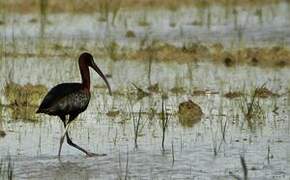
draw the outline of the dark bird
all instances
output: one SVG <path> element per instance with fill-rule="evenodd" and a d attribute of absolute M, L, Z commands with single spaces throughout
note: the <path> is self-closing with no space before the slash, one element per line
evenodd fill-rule
<path fill-rule="evenodd" d="M 90 76 L 89 67 L 93 68 L 101 77 L 105 82 L 108 88 L 110 94 L 111 96 L 111 89 L 109 84 L 105 76 L 95 63 L 93 58 L 91 54 L 87 53 L 82 53 L 79 58 L 79 67 L 81 75 L 82 81 L 81 83 L 65 83 L 59 84 L 54 87 L 47 93 L 39 107 L 36 113 L 42 113 L 47 114 L 53 116 L 58 116 L 62 121 L 64 125 L 65 131 L 60 140 L 60 145 L 58 155 L 60 157 L 62 146 L 65 136 L 69 145 L 74 147 L 85 153 L 86 155 L 90 156 L 97 155 L 87 151 L 73 142 L 69 136 L 68 131 L 69 126 L 74 119 L 81 113 L 86 110 L 90 101 Z M 69 118 L 67 120 L 66 117 L 68 114 Z"/>

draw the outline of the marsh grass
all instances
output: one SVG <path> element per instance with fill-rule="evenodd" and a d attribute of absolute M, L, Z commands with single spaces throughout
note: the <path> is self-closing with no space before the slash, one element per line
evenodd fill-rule
<path fill-rule="evenodd" d="M 104 21 L 108 23 L 109 23 L 111 17 L 111 24 L 113 25 L 115 24 L 115 20 L 119 11 L 121 6 L 122 0 L 116 0 L 112 1 L 108 0 L 100 0 L 97 5 L 98 9 L 97 9 L 100 14 L 99 21 Z M 111 16 L 110 15 L 111 13 Z"/>
<path fill-rule="evenodd" d="M 2 105 L 0 105 L 0 138 L 7 136 L 6 135 L 6 133 L 3 127 L 2 113 L 2 109 L 3 109 Z"/>
<path fill-rule="evenodd" d="M 139 26 L 144 27 L 151 25 L 150 24 L 150 22 L 148 22 L 146 13 L 144 11 L 144 15 L 139 19 L 138 24 Z"/>
<path fill-rule="evenodd" d="M 225 92 L 224 97 L 231 99 L 238 98 L 244 95 L 244 93 L 240 91 L 230 91 L 226 93 Z"/>
<path fill-rule="evenodd" d="M 149 33 L 140 38 L 139 48 L 133 49 L 126 45 L 121 45 L 114 39 L 104 41 L 100 46 L 92 43 L 83 43 L 87 41 L 73 40 L 72 42 L 68 43 L 58 39 L 45 39 L 44 41 L 40 39 L 35 44 L 29 39 L 24 39 L 24 41 L 13 41 L 5 43 L 5 48 L 2 42 L 2 52 L 3 56 L 10 57 L 53 57 L 57 56 L 62 57 L 73 57 L 77 56 L 76 52 L 89 50 L 94 52 L 94 57 L 101 58 L 109 58 L 115 61 L 121 59 L 145 61 L 149 63 L 149 67 L 154 62 L 171 62 L 186 63 L 209 62 L 219 64 L 223 64 L 228 67 L 240 65 L 244 65 L 277 68 L 285 67 L 290 65 L 290 50 L 288 46 L 280 45 L 264 47 L 247 47 L 244 45 L 239 45 L 238 47 L 226 48 L 220 43 L 185 42 L 181 47 L 170 43 L 150 38 Z M 42 48 L 41 43 L 45 42 L 45 48 Z M 135 35 L 130 34 L 130 37 Z"/>
<path fill-rule="evenodd" d="M 43 54 L 44 53 L 45 45 L 44 36 L 45 38 L 45 32 L 47 20 L 47 8 L 48 4 L 47 0 L 40 0 L 40 24 L 39 41 L 39 54 Z"/>
<path fill-rule="evenodd" d="M 100 16 L 99 21 L 108 21 L 109 19 L 109 4 L 110 4 L 108 0 L 101 0 L 99 4 L 98 3 L 99 7 L 98 9 L 99 9 Z"/>
<path fill-rule="evenodd" d="M 113 117 L 112 118 L 119 116 L 117 115 L 120 115 L 120 111 L 118 110 L 112 110 L 110 111 L 109 111 L 105 114 L 109 117 Z"/>
<path fill-rule="evenodd" d="M 12 82 L 8 82 L 4 88 L 4 93 L 9 103 L 9 105 L 20 106 L 36 106 L 40 103 L 39 102 L 43 96 L 47 91 L 47 87 L 46 87 L 43 85 L 34 85 L 30 84 L 22 85 L 15 83 L 11 81 Z"/>
<path fill-rule="evenodd" d="M 240 161 L 242 169 L 243 175 L 242 177 L 238 175 L 237 175 L 230 171 L 229 174 L 232 178 L 239 180 L 248 180 L 248 169 L 245 159 L 243 155 L 240 155 Z"/>
<path fill-rule="evenodd" d="M 106 42 L 104 44 L 104 48 L 107 54 L 111 60 L 115 61 L 119 59 L 120 57 L 120 55 L 118 53 L 119 47 L 118 43 L 114 40 L 110 40 L 112 41 Z"/>
<path fill-rule="evenodd" d="M 4 59 L 5 51 L 5 45 L 6 47 L 5 42 L 5 37 L 2 37 L 1 33 L 0 35 L 0 59 L 1 61 L 3 57 Z"/>
<path fill-rule="evenodd" d="M 135 38 L 136 36 L 134 31 L 130 30 L 128 30 L 125 35 L 125 37 L 130 38 Z"/>
<path fill-rule="evenodd" d="M 240 160 L 243 172 L 244 178 L 242 179 L 247 180 L 248 178 L 248 170 L 244 156 L 240 156 Z"/>
<path fill-rule="evenodd" d="M 271 152 L 270 145 L 268 145 L 267 150 L 267 163 L 270 164 L 270 160 L 274 158 L 273 154 Z"/>
<path fill-rule="evenodd" d="M 159 91 L 159 83 L 154 83 L 156 84 L 149 85 L 147 88 L 148 91 L 152 93 L 158 93 Z"/>
<path fill-rule="evenodd" d="M 63 12 L 86 13 L 91 13 L 100 10 L 100 6 L 109 6 L 111 11 L 114 11 L 114 6 L 116 6 L 120 9 L 124 9 L 128 10 L 133 9 L 133 10 L 140 9 L 147 9 L 158 8 L 167 9 L 171 11 L 175 11 L 183 7 L 192 7 L 205 8 L 211 5 L 228 6 L 226 7 L 237 6 L 249 7 L 254 6 L 259 6 L 278 3 L 280 1 L 274 0 L 213 0 L 194 0 L 196 1 L 188 0 L 160 0 L 156 1 L 148 0 L 140 0 L 136 2 L 136 0 L 114 0 L 116 1 L 103 0 L 93 1 L 85 0 L 81 3 L 77 0 L 72 0 L 66 3 L 55 0 L 50 0 L 47 4 L 47 8 L 49 12 Z M 4 8 L 10 11 L 18 12 L 23 13 L 34 12 L 38 11 L 39 7 L 39 1 L 31 0 L 24 1 L 18 0 L 12 1 L 0 1 L 0 8 L 2 9 Z"/>
<path fill-rule="evenodd" d="M 125 180 L 130 179 L 129 174 L 129 153 L 127 148 L 126 158 L 125 173 L 124 175 L 123 170 L 121 157 L 121 153 L 119 151 L 119 168 L 117 174 L 118 175 L 117 179 L 120 180 Z"/>
<path fill-rule="evenodd" d="M 14 167 L 13 163 L 11 159 L 11 157 L 6 158 L 8 159 L 2 159 L 1 157 L 0 164 L 0 178 L 3 179 L 12 180 L 14 176 Z"/>
<path fill-rule="evenodd" d="M 156 55 L 154 59 L 161 61 L 173 61 L 188 62 L 195 61 L 197 58 L 199 61 L 207 59 L 215 63 L 219 63 L 224 64 L 228 66 L 243 64 L 258 66 L 256 65 L 267 67 L 283 67 L 289 65 L 290 61 L 290 50 L 286 47 L 281 47 L 277 46 L 260 48 L 257 47 L 251 48 L 226 49 L 221 45 L 217 44 L 208 45 L 193 43 L 186 44 L 181 48 L 176 47 L 169 44 L 164 44 L 160 43 L 159 45 L 155 45 Z M 141 57 L 147 52 L 141 51 L 140 52 Z M 138 57 L 138 51 L 136 57 Z"/>
<path fill-rule="evenodd" d="M 147 92 L 141 88 L 136 85 L 137 84 L 132 83 L 132 85 L 136 88 L 137 92 L 136 96 L 137 94 L 137 100 L 139 100 L 144 99 L 142 98 L 152 95 L 148 92 Z"/>
<path fill-rule="evenodd" d="M 239 107 L 243 115 L 244 119 L 245 119 L 250 130 L 254 131 L 260 125 L 264 123 L 265 117 L 265 112 L 261 105 L 261 101 L 259 95 L 258 97 L 259 89 L 264 88 L 265 85 L 260 86 L 262 87 L 256 88 L 255 88 L 254 92 L 252 92 L 249 96 L 249 98 L 247 95 L 243 95 L 240 99 Z"/>
<path fill-rule="evenodd" d="M 138 117 L 137 117 L 133 115 L 133 122 L 134 136 L 134 140 L 135 148 L 138 148 L 138 137 L 140 133 L 141 127 L 140 128 L 141 124 L 142 117 L 141 119 L 142 112 L 141 114 L 142 110 L 142 108 L 140 105 L 139 114 L 138 112 Z"/>
<path fill-rule="evenodd" d="M 116 0 L 114 1 L 110 1 L 111 6 L 112 8 L 111 7 L 112 15 L 112 25 L 116 24 L 115 23 L 115 20 L 119 11 L 121 7 L 122 0 Z"/>
<path fill-rule="evenodd" d="M 256 93 L 259 98 L 264 98 L 275 97 L 279 97 L 280 95 L 276 93 L 275 93 L 268 89 L 264 86 L 261 87 L 256 89 Z"/>
<path fill-rule="evenodd" d="M 212 130 L 211 128 L 212 134 L 213 148 L 214 156 L 217 156 L 221 149 L 222 145 L 226 143 L 226 135 L 228 128 L 228 119 L 223 120 L 224 107 L 223 106 L 223 100 L 221 99 L 220 105 L 218 111 L 218 116 L 217 123 L 219 123 L 220 127 L 220 129 L 218 129 L 214 132 L 213 128 Z M 219 136 L 219 132 L 220 134 L 220 139 Z M 213 123 L 212 121 L 211 123 Z"/>
<path fill-rule="evenodd" d="M 41 85 L 32 85 L 30 84 L 22 85 L 12 82 L 8 82 L 4 88 L 4 94 L 7 100 L 8 104 L 4 105 L 12 109 L 12 118 L 15 119 L 22 119 L 31 121 L 35 121 L 36 120 L 35 116 L 35 112 L 38 104 L 41 99 L 45 94 L 47 92 L 47 88 L 45 86 Z"/>
<path fill-rule="evenodd" d="M 166 104 L 164 99 L 162 97 L 161 100 L 161 107 L 162 105 L 161 110 L 162 110 L 161 113 L 161 117 L 160 121 L 162 133 L 162 139 L 161 144 L 162 150 L 164 153 L 165 149 L 165 139 L 166 131 L 168 127 L 169 118 L 169 114 L 167 112 Z"/>
<path fill-rule="evenodd" d="M 172 139 L 171 147 L 172 161 L 172 168 L 174 166 L 175 158 L 174 144 L 173 140 Z"/>

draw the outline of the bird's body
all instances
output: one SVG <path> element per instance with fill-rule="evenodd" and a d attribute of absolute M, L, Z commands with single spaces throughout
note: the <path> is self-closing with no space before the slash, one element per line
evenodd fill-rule
<path fill-rule="evenodd" d="M 60 146 L 58 155 L 60 156 L 62 146 L 64 138 L 66 135 L 68 144 L 82 151 L 88 155 L 95 155 L 92 153 L 90 153 L 85 150 L 77 145 L 73 143 L 69 136 L 67 131 L 70 123 L 81 113 L 86 110 L 89 104 L 91 95 L 90 94 L 90 81 L 89 66 L 93 68 L 103 79 L 107 85 L 111 95 L 111 90 L 110 86 L 105 77 L 101 71 L 94 62 L 92 56 L 88 53 L 82 53 L 79 59 L 79 65 L 80 71 L 82 78 L 82 83 L 65 83 L 59 84 L 52 88 L 47 94 L 44 98 L 38 109 L 36 113 L 42 113 L 47 114 L 53 116 L 59 116 L 63 123 L 65 128 L 65 132 L 60 141 Z M 66 115 L 70 116 L 68 120 L 66 120 Z"/>
<path fill-rule="evenodd" d="M 44 113 L 49 115 L 58 116 L 63 116 L 75 114 L 78 114 L 86 110 L 90 100 L 90 92 L 82 89 L 82 85 L 79 83 L 62 83 L 52 88 L 47 94 L 44 98 L 42 103 L 41 104 L 37 113 Z"/>

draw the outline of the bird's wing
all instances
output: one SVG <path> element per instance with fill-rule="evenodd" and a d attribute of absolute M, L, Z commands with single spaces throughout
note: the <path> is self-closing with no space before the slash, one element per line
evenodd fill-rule
<path fill-rule="evenodd" d="M 52 106 L 56 103 L 61 99 L 68 95 L 73 93 L 81 89 L 81 84 L 79 83 L 61 83 L 63 84 L 59 84 L 54 87 L 47 93 L 39 107 L 38 111 L 39 111 L 50 108 Z"/>

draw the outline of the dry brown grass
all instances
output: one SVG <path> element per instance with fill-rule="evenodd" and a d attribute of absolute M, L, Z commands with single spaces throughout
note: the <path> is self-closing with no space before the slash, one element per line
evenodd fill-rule
<path fill-rule="evenodd" d="M 106 0 L 86 0 L 82 1 L 78 0 L 63 1 L 53 0 L 47 0 L 47 8 L 48 12 L 76 12 L 89 13 L 99 11 L 101 11 L 104 3 L 110 4 L 110 6 L 120 6 L 120 8 L 132 9 L 155 8 L 165 8 L 174 11 L 181 7 L 188 6 L 202 7 L 206 7 L 212 4 L 216 4 L 228 6 L 242 6 L 263 5 L 271 3 L 276 3 L 280 1 L 276 0 L 216 0 L 218 1 L 212 0 L 159 0 Z M 38 12 L 40 8 L 40 0 L 15 0 L 11 1 L 0 1 L 0 8 L 4 8 L 11 12 L 29 13 L 34 12 Z"/>
<path fill-rule="evenodd" d="M 9 105 L 22 106 L 36 106 L 38 105 L 40 100 L 45 94 L 47 90 L 47 89 L 45 86 L 41 85 L 35 85 L 27 84 L 22 86 L 13 82 L 9 82 L 11 83 L 7 83 L 4 89 L 4 93 L 9 103 Z"/>
<path fill-rule="evenodd" d="M 221 43 L 210 44 L 191 42 L 193 43 L 187 43 L 180 47 L 161 41 L 156 41 L 148 45 L 144 45 L 135 50 L 125 45 L 121 45 L 114 41 L 109 42 L 103 45 L 97 46 L 90 44 L 81 45 L 76 42 L 72 45 L 68 46 L 60 43 L 46 41 L 45 50 L 41 52 L 35 46 L 35 50 L 28 52 L 19 50 L 15 51 L 12 44 L 8 44 L 2 54 L 7 57 L 39 57 L 43 58 L 50 57 L 65 57 L 73 59 L 81 52 L 86 51 L 94 52 L 94 58 L 110 58 L 113 60 L 134 60 L 145 61 L 152 60 L 162 62 L 176 62 L 180 63 L 195 62 L 212 62 L 218 64 L 223 64 L 229 67 L 239 65 L 245 65 L 265 67 L 276 67 L 278 68 L 288 66 L 290 65 L 290 48 L 286 46 L 258 47 L 230 48 L 225 48 Z"/>
<path fill-rule="evenodd" d="M 154 55 L 153 59 L 159 61 L 172 61 L 183 62 L 195 60 L 198 57 L 204 57 L 207 53 L 206 54 L 207 49 L 205 48 L 201 48 L 202 45 L 195 44 L 189 48 L 188 47 L 184 47 L 180 48 L 170 44 L 161 42 L 161 43 L 154 44 L 153 47 L 149 47 L 142 49 L 140 49 L 134 52 L 128 52 L 127 54 L 127 58 L 130 59 L 135 59 L 146 60 L 150 59 L 152 55 Z"/>
<path fill-rule="evenodd" d="M 46 86 L 40 85 L 35 85 L 27 84 L 22 86 L 13 82 L 9 82 L 11 83 L 7 83 L 4 89 L 4 93 L 7 100 L 9 104 L 7 106 L 11 108 L 11 114 L 13 119 L 21 119 L 30 121 L 34 121 L 38 119 L 35 118 L 35 112 L 39 103 L 41 99 L 45 94 L 47 90 Z"/>
<path fill-rule="evenodd" d="M 282 67 L 290 65 L 290 49 L 287 47 L 281 47 L 277 46 L 271 47 L 231 49 L 226 49 L 220 44 L 208 44 L 208 45 L 193 43 L 189 45 L 181 47 L 177 47 L 166 43 L 161 43 L 152 47 L 138 50 L 134 52 L 127 53 L 127 59 L 140 60 L 148 60 L 154 54 L 153 59 L 159 61 L 171 61 L 184 63 L 190 61 L 200 61 L 209 60 L 212 62 L 226 65 L 227 66 L 243 65 L 245 64 L 254 66 L 273 67 Z M 154 51 L 154 53 L 151 52 Z"/>
<path fill-rule="evenodd" d="M 280 47 L 275 46 L 275 47 L 252 48 L 246 48 L 229 51 L 230 50 L 219 51 L 212 53 L 212 55 L 213 61 L 222 62 L 227 66 L 231 66 L 237 64 L 247 64 L 255 66 L 259 65 L 260 66 L 285 67 L 283 66 L 289 65 L 290 61 L 290 49 L 286 47 Z"/>
<path fill-rule="evenodd" d="M 276 97 L 279 97 L 279 94 L 275 93 L 271 91 L 265 87 L 261 87 L 256 89 L 256 94 L 257 94 L 256 96 L 260 98 Z"/>
<path fill-rule="evenodd" d="M 231 99 L 237 98 L 242 96 L 245 94 L 239 91 L 231 91 L 229 92 L 224 94 L 224 97 Z"/>

